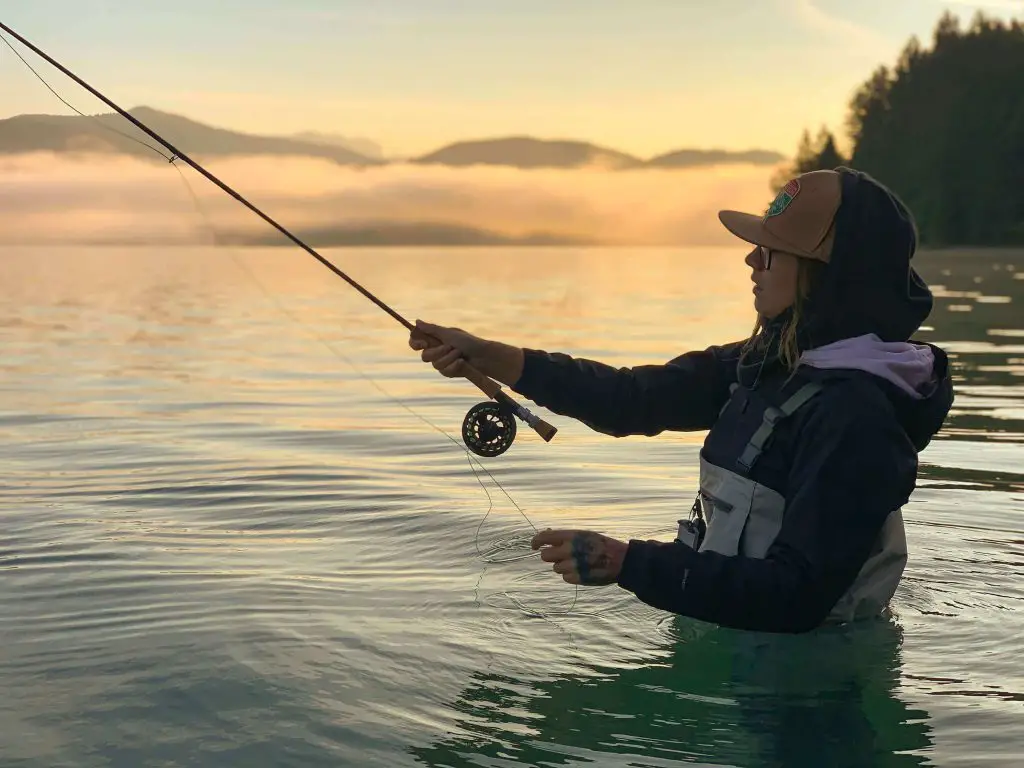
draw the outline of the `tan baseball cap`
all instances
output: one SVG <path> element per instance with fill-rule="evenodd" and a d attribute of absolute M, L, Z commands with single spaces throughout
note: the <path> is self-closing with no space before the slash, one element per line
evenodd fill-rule
<path fill-rule="evenodd" d="M 801 174 L 786 183 L 762 216 L 730 210 L 719 211 L 720 221 L 728 230 L 741 239 L 753 244 L 824 262 L 829 262 L 834 240 L 834 220 L 842 199 L 841 180 L 838 171 L 820 170 Z"/>

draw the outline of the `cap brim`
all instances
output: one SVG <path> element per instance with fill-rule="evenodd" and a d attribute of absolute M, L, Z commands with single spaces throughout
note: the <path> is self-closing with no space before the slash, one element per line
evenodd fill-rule
<path fill-rule="evenodd" d="M 730 210 L 721 210 L 718 215 L 721 222 L 729 231 L 737 237 L 749 243 L 812 258 L 812 254 L 805 254 L 799 249 L 794 249 L 793 245 L 788 243 L 769 232 L 764 225 L 762 217 L 747 213 Z"/>

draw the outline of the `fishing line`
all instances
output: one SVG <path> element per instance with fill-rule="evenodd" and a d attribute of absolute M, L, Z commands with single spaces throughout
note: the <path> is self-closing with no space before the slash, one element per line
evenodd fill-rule
<path fill-rule="evenodd" d="M 144 141 L 109 126 L 94 116 L 86 115 L 62 97 L 32 66 L 6 38 L 2 33 L 0 39 L 21 61 L 40 82 L 58 99 L 66 106 L 80 116 L 87 119 L 94 119 L 100 127 L 135 143 L 147 148 L 169 162 L 173 162 L 173 157 Z"/>
<path fill-rule="evenodd" d="M 489 506 L 484 518 L 481 522 L 479 528 L 493 509 L 494 503 L 489 491 L 480 479 L 474 463 L 495 483 L 535 532 L 539 530 L 509 493 L 486 467 L 444 429 L 413 409 L 400 399 L 388 392 L 378 383 L 364 372 L 349 358 L 327 339 L 293 313 L 269 291 L 253 270 L 248 267 L 238 256 L 234 248 L 222 242 L 207 210 L 184 174 L 176 164 L 172 164 L 178 174 L 198 212 L 209 230 L 215 245 L 226 250 L 234 262 L 260 290 L 264 297 L 327 349 L 332 355 L 349 365 L 359 376 L 367 381 L 386 397 L 445 437 L 455 445 L 466 453 L 470 467 L 488 498 Z M 477 554 L 483 557 L 477 541 Z"/>
<path fill-rule="evenodd" d="M 498 552 L 511 550 L 521 542 L 519 537 L 493 543 L 488 554 L 481 552 L 479 544 L 480 531 L 494 508 L 494 500 L 475 467 L 474 462 L 501 491 L 536 533 L 538 528 L 501 483 L 468 449 L 446 431 L 390 393 L 365 373 L 324 337 L 293 314 L 273 295 L 235 253 L 234 249 L 221 243 L 216 228 L 198 196 L 176 162 L 180 158 L 259 215 L 385 310 L 411 331 L 415 328 L 399 315 L 239 195 L 180 153 L 168 154 L 144 141 L 117 130 L 93 115 L 87 115 L 70 103 L 47 82 L 0 32 L 0 39 L 44 86 L 60 101 L 79 116 L 97 122 L 99 126 L 119 136 L 147 148 L 166 160 L 178 173 L 195 207 L 209 229 L 215 244 L 226 248 L 235 263 L 280 310 L 317 340 L 333 355 L 347 364 L 362 378 L 366 380 L 387 398 L 441 434 L 466 453 L 470 468 L 488 500 L 488 507 L 475 532 L 474 545 L 478 555 L 486 564 L 509 563 L 539 556 L 539 552 L 528 552 L 517 556 L 497 557 Z M 522 612 L 543 618 L 554 615 L 568 615 L 575 607 L 579 594 L 579 585 L 575 585 L 573 601 L 566 609 L 541 613 L 528 607 L 506 590 L 493 596 L 503 596 L 516 608 Z M 509 403 L 520 410 L 519 416 L 544 435 L 543 426 L 552 430 L 544 439 L 549 440 L 555 430 L 517 405 L 499 390 L 496 396 L 492 391 L 491 396 L 507 407 Z M 126 113 L 1 23 L 10 33 L 125 117 Z M 506 609 L 491 601 L 487 601 L 493 608 Z"/>
<path fill-rule="evenodd" d="M 466 454 L 470 469 L 487 498 L 489 506 L 475 529 L 474 546 L 479 558 L 486 564 L 505 564 L 540 556 L 538 552 L 529 551 L 519 555 L 500 557 L 496 553 L 513 550 L 525 537 L 516 536 L 491 543 L 488 554 L 480 550 L 480 534 L 484 524 L 494 510 L 494 499 L 476 469 L 477 465 L 500 490 L 536 534 L 539 529 L 509 492 L 484 464 L 454 437 L 441 427 L 389 392 L 371 377 L 364 373 L 354 362 L 314 328 L 290 311 L 273 293 L 269 291 L 253 270 L 240 258 L 234 248 L 223 243 L 209 213 L 184 174 L 176 163 L 172 163 L 204 223 L 209 230 L 215 245 L 226 250 L 234 262 L 252 281 L 266 298 L 334 356 L 346 363 L 349 367 L 386 397 L 442 435 Z M 540 612 L 524 604 L 508 591 L 497 592 L 490 597 L 504 597 L 517 609 L 525 613 L 544 618 L 551 615 L 568 615 L 576 605 L 579 593 L 579 585 L 575 585 L 573 600 L 567 608 L 561 610 Z M 492 600 L 484 600 L 492 607 L 507 610 L 505 606 L 498 605 Z"/>

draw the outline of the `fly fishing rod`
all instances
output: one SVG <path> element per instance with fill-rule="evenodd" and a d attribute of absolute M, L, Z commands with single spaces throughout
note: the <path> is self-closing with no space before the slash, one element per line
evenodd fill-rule
<path fill-rule="evenodd" d="M 518 417 L 532 428 L 547 442 L 553 438 L 557 430 L 510 397 L 497 383 L 465 362 L 462 374 L 494 402 L 484 401 L 471 408 L 463 420 L 462 435 L 466 446 L 479 456 L 491 457 L 500 455 L 510 447 L 516 436 L 516 421 L 512 416 Z M 170 162 L 181 160 L 258 216 L 396 320 L 411 333 L 416 333 L 440 344 L 439 340 L 417 330 L 413 324 L 350 277 L 310 246 L 146 125 L 1 21 L 0 28 L 90 93 L 167 149 L 171 154 Z"/>

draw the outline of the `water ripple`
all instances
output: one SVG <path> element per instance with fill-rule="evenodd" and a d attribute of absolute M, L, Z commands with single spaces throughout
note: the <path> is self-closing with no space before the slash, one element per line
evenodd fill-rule
<path fill-rule="evenodd" d="M 701 434 L 614 440 L 539 409 L 560 431 L 550 444 L 526 429 L 504 457 L 472 465 L 458 443 L 462 416 L 483 396 L 466 383 L 429 375 L 388 318 L 282 249 L 246 250 L 241 256 L 302 326 L 282 314 L 222 250 L 39 250 L 10 249 L 0 256 L 4 476 L 1 480 L 0 675 L 9 694 L 0 706 L 0 764 L 15 766 L 489 766 L 579 764 L 618 766 L 913 765 L 962 762 L 1015 765 L 1024 679 L 1016 662 L 1024 610 L 1024 351 L 1019 313 L 1024 281 L 1000 279 L 998 289 L 985 288 L 991 272 L 1024 275 L 1024 254 L 923 254 L 921 269 L 936 287 L 936 309 L 922 335 L 952 352 L 958 400 L 947 426 L 923 455 L 919 488 L 905 511 L 911 556 L 892 619 L 821 635 L 787 638 L 726 632 L 649 608 L 618 587 L 576 589 L 555 576 L 527 545 L 535 526 L 589 527 L 617 536 L 668 540 L 692 499 Z M 658 250 L 620 251 L 561 249 L 441 252 L 429 250 L 339 252 L 397 305 L 486 335 L 628 365 L 659 360 L 749 333 L 745 270 L 734 252 Z M 453 300 L 454 276 L 473 275 L 473 301 Z M 379 391 L 364 375 L 454 438 L 456 445 Z"/>

